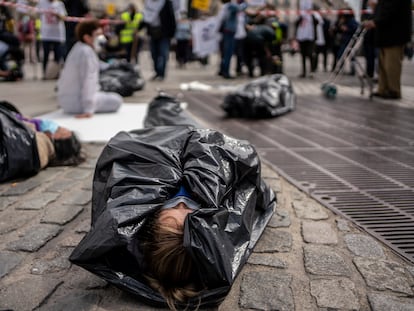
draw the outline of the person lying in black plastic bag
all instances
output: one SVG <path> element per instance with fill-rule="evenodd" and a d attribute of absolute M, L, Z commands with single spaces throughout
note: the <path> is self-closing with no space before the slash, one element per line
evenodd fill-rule
<path fill-rule="evenodd" d="M 127 132 L 120 132 L 108 142 L 97 162 L 93 183 L 92 212 L 92 228 L 69 257 L 72 262 L 98 275 L 109 282 L 136 295 L 146 303 L 156 306 L 168 306 L 172 309 L 216 306 L 222 301 L 248 258 L 274 212 L 277 202 L 274 194 L 261 177 L 261 164 L 255 148 L 248 142 L 227 136 L 215 130 L 197 128 L 189 124 L 196 124 L 193 120 L 183 117 L 179 101 L 162 94 L 151 101 L 145 123 L 153 127 Z M 157 118 L 160 126 L 153 126 Z M 174 125 L 176 119 L 180 125 Z"/>

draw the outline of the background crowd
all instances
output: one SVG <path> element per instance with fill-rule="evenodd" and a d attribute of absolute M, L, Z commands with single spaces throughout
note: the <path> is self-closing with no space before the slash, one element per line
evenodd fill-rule
<path fill-rule="evenodd" d="M 365 27 L 363 47 L 358 54 L 365 57 L 365 74 L 375 82 L 379 81 L 378 91 L 375 95 L 385 98 L 400 98 L 399 81 L 403 56 L 412 57 L 411 35 L 412 31 L 412 2 L 408 0 L 395 1 L 387 0 L 362 0 L 362 15 L 359 19 L 349 7 L 343 7 L 334 14 L 328 15 L 310 0 L 299 0 L 297 13 L 294 21 L 286 19 L 286 15 L 274 14 L 279 8 L 269 1 L 259 6 L 252 6 L 243 0 L 223 0 L 217 10 L 208 14 L 183 8 L 174 0 L 145 0 L 142 10 L 132 1 L 125 9 L 113 13 L 92 11 L 86 0 L 23 0 L 16 3 L 32 6 L 34 11 L 24 6 L 10 6 L 0 5 L 0 76 L 7 80 L 18 80 L 23 78 L 23 71 L 19 69 L 24 62 L 29 63 L 41 62 L 43 80 L 57 78 L 68 54 L 76 40 L 74 31 L 77 21 L 67 17 L 100 18 L 105 40 L 100 43 L 99 59 L 107 62 L 115 58 L 123 59 L 134 64 L 138 64 L 140 51 L 147 48 L 152 56 L 154 73 L 151 79 L 161 81 L 166 77 L 170 52 L 174 50 L 177 66 L 184 69 L 187 63 L 196 60 L 205 65 L 209 60 L 209 55 L 199 55 L 194 52 L 194 22 L 215 15 L 215 32 L 220 62 L 216 72 L 224 79 L 232 79 L 239 75 L 255 76 L 283 72 L 283 56 L 285 52 L 301 54 L 301 78 L 312 78 L 317 70 L 334 71 L 337 63 L 358 28 Z M 351 58 L 344 69 L 345 74 L 356 75 L 356 70 Z M 328 7 L 331 2 L 325 1 Z"/>

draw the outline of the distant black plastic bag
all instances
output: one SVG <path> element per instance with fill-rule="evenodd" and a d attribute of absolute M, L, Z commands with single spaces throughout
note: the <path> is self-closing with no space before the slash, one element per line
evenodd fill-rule
<path fill-rule="evenodd" d="M 21 177 L 25 177 L 36 174 L 40 169 L 40 164 L 36 141 L 35 132 L 31 130 L 21 121 L 17 119 L 12 111 L 13 106 L 6 102 L 0 102 L 0 182 L 10 179 Z"/>
<path fill-rule="evenodd" d="M 151 215 L 161 208 L 163 202 L 176 193 L 181 185 L 191 190 L 192 197 L 201 204 L 202 208 L 189 214 L 184 224 L 184 244 L 198 264 L 199 272 L 208 287 L 197 296 L 190 299 L 183 307 L 216 306 L 222 301 L 248 258 L 274 212 L 276 201 L 274 193 L 261 179 L 259 158 L 253 146 L 246 141 L 234 139 L 213 130 L 178 125 L 174 126 L 157 126 L 129 132 L 121 132 L 111 139 L 98 159 L 93 182 L 92 215 L 92 228 L 69 257 L 72 262 L 98 275 L 113 284 L 136 295 L 149 304 L 156 306 L 167 306 L 164 298 L 149 286 L 143 275 L 147 269 L 140 246 L 146 223 Z M 147 119 L 153 119 L 151 113 L 158 115 L 156 107 L 163 107 L 159 102 L 164 101 L 167 106 L 171 104 L 169 98 L 156 99 Z"/>
<path fill-rule="evenodd" d="M 149 127 L 167 125 L 187 125 L 197 127 L 201 126 L 182 108 L 186 103 L 181 103 L 175 98 L 168 95 L 164 93 L 160 93 L 157 97 L 153 99 L 151 103 L 149 104 L 147 114 L 144 120 L 144 127 Z"/>
<path fill-rule="evenodd" d="M 264 76 L 254 80 L 244 85 L 235 91 L 225 96 L 222 107 L 227 113 L 228 117 L 255 118 L 267 118 L 279 116 L 288 112 L 294 109 L 296 104 L 296 96 L 290 81 L 284 74 L 275 74 L 274 75 Z"/>
<path fill-rule="evenodd" d="M 111 92 L 115 92 L 119 94 L 124 97 L 133 95 L 132 94 L 136 91 L 143 89 L 145 85 L 145 81 L 142 77 L 140 71 L 131 64 L 124 61 L 116 61 L 100 72 L 100 77 L 99 81 L 101 86 L 101 91 Z"/>

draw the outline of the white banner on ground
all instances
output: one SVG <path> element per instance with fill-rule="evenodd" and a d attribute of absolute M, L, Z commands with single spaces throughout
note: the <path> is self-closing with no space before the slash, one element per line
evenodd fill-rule
<path fill-rule="evenodd" d="M 200 57 L 204 57 L 209 55 L 218 51 L 219 34 L 216 32 L 217 26 L 217 18 L 214 16 L 205 19 L 197 20 L 192 22 L 193 51 L 194 54 Z"/>

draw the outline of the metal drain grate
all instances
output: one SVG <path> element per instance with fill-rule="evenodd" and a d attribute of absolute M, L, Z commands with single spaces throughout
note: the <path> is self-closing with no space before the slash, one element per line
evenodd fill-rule
<path fill-rule="evenodd" d="M 250 120 L 228 119 L 220 107 L 222 96 L 205 93 L 189 93 L 184 93 L 184 100 L 188 102 L 190 112 L 214 127 L 230 135 L 251 141 L 258 149 L 262 157 L 291 182 L 327 207 L 353 222 L 383 242 L 407 260 L 414 263 L 414 110 L 406 109 L 356 98 L 352 102 L 342 103 L 333 103 L 318 96 L 308 96 L 306 100 L 299 97 L 297 109 L 283 117 L 265 120 Z"/>

